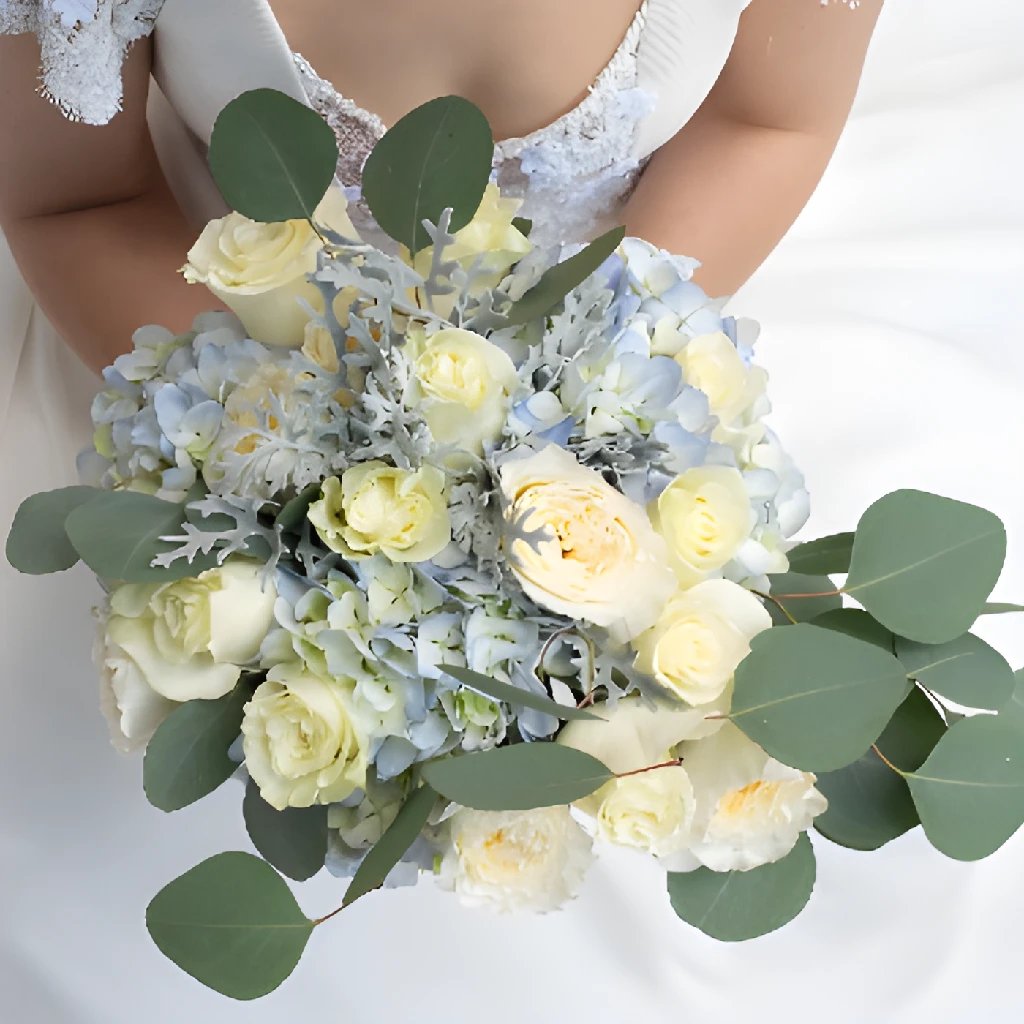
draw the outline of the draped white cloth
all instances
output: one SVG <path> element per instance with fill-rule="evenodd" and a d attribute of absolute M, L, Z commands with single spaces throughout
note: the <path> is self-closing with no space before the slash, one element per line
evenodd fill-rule
<path fill-rule="evenodd" d="M 141 791 L 141 765 L 110 752 L 87 665 L 93 585 L 84 572 L 25 581 L 3 566 L 0 585 L 4 705 L 0 720 L 0 984 L 13 1020 L 42 1024 L 177 1024 L 184 1020 L 278 1024 L 282 1020 L 467 1022 L 685 1020 L 698 1024 L 745 1019 L 793 1024 L 1017 1022 L 1024 1006 L 1016 975 L 1024 896 L 1024 837 L 979 866 L 946 861 L 915 832 L 875 854 L 851 853 L 816 839 L 820 880 L 807 912 L 781 932 L 741 946 L 718 945 L 677 922 L 667 905 L 658 868 L 623 854 L 604 856 L 571 910 L 543 918 L 498 918 L 463 908 L 428 884 L 362 900 L 315 934 L 294 979 L 258 1004 L 236 1005 L 200 987 L 166 962 L 145 935 L 143 908 L 160 886 L 215 851 L 247 848 L 236 785 L 170 817 L 147 806 Z M 808 536 L 848 527 L 870 500 L 897 486 L 917 486 L 981 503 L 1001 514 L 1010 529 L 1011 551 L 1000 597 L 1024 600 L 1024 486 L 1021 482 L 1024 381 L 1024 207 L 1018 171 L 1024 148 L 1015 131 L 1024 102 L 1024 9 L 1001 0 L 904 0 L 884 12 L 852 123 L 817 194 L 785 242 L 731 305 L 765 324 L 760 357 L 772 374 L 776 427 L 806 471 L 816 504 Z M 29 343 L 14 385 L 5 374 L 3 398 L 9 409 L 0 454 L 0 527 L 5 531 L 22 493 L 63 483 L 82 432 L 89 378 L 62 349 Z M 9 267 L 0 266 L 1 322 L 29 333 L 48 331 Z M 300 889 L 299 902 L 313 916 L 338 904 L 340 884 L 325 874 Z M 1007 618 L 987 623 L 984 631 L 1020 666 L 1024 661 L 1020 622 Z"/>

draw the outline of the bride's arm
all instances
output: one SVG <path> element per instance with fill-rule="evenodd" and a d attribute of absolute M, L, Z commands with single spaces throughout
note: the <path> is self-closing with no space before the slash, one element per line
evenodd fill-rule
<path fill-rule="evenodd" d="M 731 294 L 756 270 L 792 224 L 817 185 L 831 157 L 848 116 L 882 0 L 864 0 L 852 11 L 840 1 L 821 7 L 816 0 L 755 0 L 743 16 L 733 53 L 715 88 L 693 119 L 652 158 L 624 215 L 628 231 L 674 252 L 695 257 L 703 262 L 696 278 L 711 295 Z"/>
<path fill-rule="evenodd" d="M 159 322 L 175 330 L 185 330 L 196 313 L 219 305 L 205 289 L 187 285 L 177 273 L 195 237 L 176 204 L 159 169 L 145 119 L 151 56 L 149 39 L 135 44 L 124 68 L 124 111 L 103 127 L 71 123 L 56 108 L 36 94 L 40 47 L 33 36 L 0 36 L 0 202 L 0 224 L 29 287 L 59 332 L 91 368 L 99 369 L 130 348 L 132 332 L 140 325 Z"/>

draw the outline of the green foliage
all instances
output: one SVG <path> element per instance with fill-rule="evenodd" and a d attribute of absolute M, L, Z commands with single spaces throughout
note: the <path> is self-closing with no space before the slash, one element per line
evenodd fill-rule
<path fill-rule="evenodd" d="M 243 803 L 243 816 L 249 837 L 263 858 L 284 875 L 297 881 L 308 880 L 324 866 L 328 843 L 327 808 L 321 805 L 300 808 L 290 807 L 280 812 L 263 799 L 255 782 L 249 779 Z"/>
<path fill-rule="evenodd" d="M 848 572 L 853 549 L 854 533 L 848 532 L 828 536 L 800 544 L 788 552 L 788 556 L 791 572 L 815 575 L 826 575 Z"/>
<path fill-rule="evenodd" d="M 306 519 L 309 507 L 321 496 L 321 483 L 314 482 L 305 487 L 302 491 L 286 503 L 278 513 L 275 519 L 275 523 L 284 533 L 298 533 Z"/>
<path fill-rule="evenodd" d="M 978 715 L 958 721 L 951 727 L 922 766 L 907 776 L 911 792 L 926 834 L 935 847 L 952 858 L 968 861 L 984 858 L 999 848 L 1024 822 L 1024 731 L 1017 722 L 990 715 Z"/>
<path fill-rule="evenodd" d="M 774 601 L 768 603 L 768 610 L 776 625 L 788 625 L 792 619 L 798 622 L 809 622 L 826 613 L 842 608 L 842 598 L 832 580 L 828 576 L 809 575 L 793 572 L 770 575 L 771 591 Z M 827 594 L 822 597 L 790 597 L 790 595 Z M 779 611 L 779 603 L 786 611 Z"/>
<path fill-rule="evenodd" d="M 102 492 L 92 487 L 72 486 L 33 495 L 24 500 L 17 511 L 6 544 L 6 556 L 10 564 L 20 572 L 35 575 L 48 574 L 71 568 L 79 561 L 79 555 L 68 538 L 65 529 L 65 521 L 70 513 Z"/>
<path fill-rule="evenodd" d="M 598 717 L 592 713 L 575 707 L 564 705 L 544 696 L 536 694 L 466 668 L 442 664 L 439 669 L 465 686 L 496 700 L 531 708 L 548 714 L 563 720 L 592 720 Z"/>
<path fill-rule="evenodd" d="M 180 534 L 185 516 L 185 505 L 168 502 L 146 494 L 129 491 L 103 491 L 72 511 L 65 521 L 67 535 L 80 557 L 97 575 L 106 580 L 132 582 L 166 582 L 196 575 L 217 565 L 217 552 L 199 556 L 191 561 L 183 558 L 165 568 L 151 565 L 156 556 L 174 549 L 175 545 L 160 538 Z"/>
<path fill-rule="evenodd" d="M 896 639 L 892 633 L 861 609 L 851 608 L 843 608 L 827 612 L 812 620 L 813 625 L 839 632 L 873 644 L 890 653 L 893 652 Z"/>
<path fill-rule="evenodd" d="M 267 863 L 247 853 L 227 852 L 209 858 L 167 885 L 149 904 L 145 922 L 152 938 L 162 953 L 194 978 L 220 993 L 238 1000 L 256 999 L 276 989 L 290 974 L 300 958 L 315 924 L 303 915 L 285 882 Z"/>
<path fill-rule="evenodd" d="M 553 310 L 570 291 L 592 275 L 615 250 L 625 237 L 625 229 L 617 226 L 597 238 L 578 253 L 547 270 L 534 287 L 513 304 L 505 318 L 504 325 L 515 325 L 524 324 L 544 316 Z"/>
<path fill-rule="evenodd" d="M 910 675 L 928 689 L 964 707 L 997 710 L 1010 699 L 1014 688 L 1013 671 L 1003 657 L 987 643 L 972 634 L 966 634 L 950 642 L 936 645 L 925 645 L 902 639 L 897 640 L 896 653 Z"/>
<path fill-rule="evenodd" d="M 863 514 L 857 529 L 845 592 L 860 602 L 880 622 L 899 636 L 922 643 L 935 644 L 951 641 L 968 631 L 982 610 L 1002 570 L 1006 548 L 1005 529 L 997 517 L 984 509 L 924 492 L 901 489 L 878 500 Z"/>
<path fill-rule="evenodd" d="M 337 168 L 338 148 L 334 133 L 319 114 L 283 93 L 270 89 L 257 89 L 243 93 L 224 108 L 216 120 L 209 147 L 208 161 L 214 178 L 227 204 L 236 211 L 253 220 L 270 223 L 296 219 L 312 219 L 316 208 L 333 180 Z"/>
<path fill-rule="evenodd" d="M 550 742 L 532 742 L 439 759 L 423 764 L 422 776 L 431 787 L 446 798 L 467 807 L 483 810 L 521 810 L 572 803 L 591 793 L 615 776 L 600 761 L 578 750 Z"/>
<path fill-rule="evenodd" d="M 361 897 L 381 886 L 392 869 L 397 865 L 425 826 L 439 796 L 429 785 L 423 785 L 414 791 L 400 809 L 396 818 L 363 860 L 352 879 L 343 899 L 343 905 L 348 906 Z"/>
<path fill-rule="evenodd" d="M 415 253 L 431 243 L 422 221 L 437 225 L 445 208 L 452 209 L 449 231 L 454 232 L 468 224 L 478 209 L 492 169 L 494 145 L 490 127 L 482 112 L 472 103 L 458 96 L 445 96 L 427 102 L 400 119 L 376 145 L 365 163 L 362 181 L 363 195 L 381 229 Z"/>
<path fill-rule="evenodd" d="M 240 681 L 230 693 L 218 699 L 189 701 L 177 708 L 162 722 L 147 745 L 143 766 L 144 791 L 150 803 L 167 812 L 180 809 L 202 798 L 217 788 L 233 774 L 238 765 L 228 757 L 228 750 L 240 733 L 244 705 L 252 694 L 249 685 Z"/>
<path fill-rule="evenodd" d="M 805 623 L 786 628 L 767 630 L 754 638 L 749 656 L 737 667 L 731 719 L 752 739 L 781 762 L 808 771 L 833 771 L 850 763 L 867 752 L 908 692 L 905 671 L 896 658 L 868 642 Z"/>
<path fill-rule="evenodd" d="M 704 867 L 691 872 L 669 873 L 667 877 L 668 892 L 673 909 L 680 918 L 711 937 L 726 942 L 745 941 L 771 932 L 785 925 L 800 913 L 809 900 L 816 878 L 816 862 L 810 841 L 804 832 L 790 853 L 779 861 L 746 871 L 714 872 Z"/>
<path fill-rule="evenodd" d="M 818 774 L 817 787 L 829 801 L 828 809 L 815 819 L 815 828 L 833 842 L 857 850 L 875 850 L 919 824 L 919 818 L 905 779 L 886 765 L 873 749 L 856 761 L 837 771 Z M 877 747 L 889 761 L 904 771 L 916 770 L 924 762 L 946 731 L 942 716 L 923 692 L 915 687 L 897 710 L 877 741 Z"/>

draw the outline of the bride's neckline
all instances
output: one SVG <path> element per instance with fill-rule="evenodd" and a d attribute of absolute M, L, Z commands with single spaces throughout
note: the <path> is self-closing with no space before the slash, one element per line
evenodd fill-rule
<path fill-rule="evenodd" d="M 623 69 L 634 62 L 646 21 L 649 5 L 655 0 L 643 0 L 627 28 L 623 38 L 607 63 L 590 84 L 580 100 L 556 119 L 524 135 L 511 137 L 496 141 L 496 158 L 510 158 L 549 135 L 556 134 L 586 116 L 591 105 L 599 101 L 604 85 L 614 85 Z M 340 105 L 348 116 L 353 117 L 377 135 L 383 135 L 388 127 L 381 117 L 342 94 L 331 81 L 322 77 L 308 60 L 297 51 L 292 51 L 293 59 L 301 77 L 312 84 L 323 97 L 330 95 L 336 105 Z"/>

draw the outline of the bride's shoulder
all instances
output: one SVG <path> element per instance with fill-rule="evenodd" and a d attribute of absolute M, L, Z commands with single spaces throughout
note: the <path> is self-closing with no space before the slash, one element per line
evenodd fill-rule
<path fill-rule="evenodd" d="M 34 33 L 39 39 L 41 52 L 41 91 L 70 118 L 94 124 L 105 124 L 119 111 L 122 99 L 121 70 L 125 55 L 131 44 L 151 32 L 164 0 L 0 0 L 0 34 Z"/>

